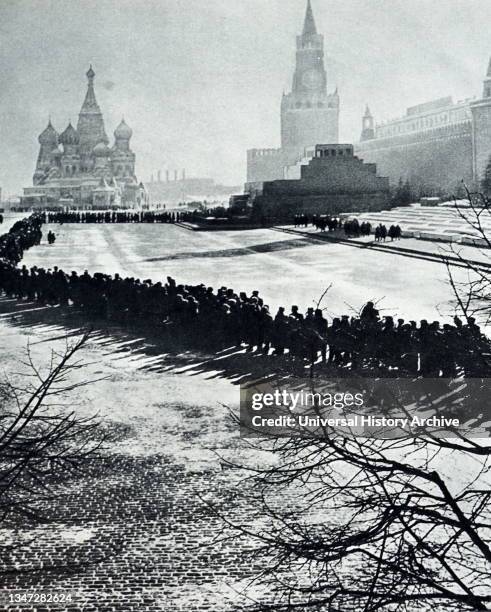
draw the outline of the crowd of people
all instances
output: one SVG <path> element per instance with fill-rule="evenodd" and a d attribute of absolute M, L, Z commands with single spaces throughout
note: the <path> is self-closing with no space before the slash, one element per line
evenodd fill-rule
<path fill-rule="evenodd" d="M 15 222 L 8 232 L 0 236 L 0 261 L 4 260 L 10 265 L 15 265 L 19 263 L 23 257 L 24 251 L 33 246 L 40 244 L 42 237 L 42 219 L 40 215 L 34 214 L 29 217 Z"/>
<path fill-rule="evenodd" d="M 305 214 L 298 214 L 294 216 L 293 220 L 295 228 L 296 227 L 308 227 L 311 222 L 313 225 L 313 218 Z"/>
<path fill-rule="evenodd" d="M 359 223 L 358 219 L 354 219 L 346 220 L 343 225 L 344 232 L 347 237 L 353 237 L 368 236 L 371 234 L 372 226 L 369 222 L 365 222 Z"/>
<path fill-rule="evenodd" d="M 392 241 L 401 239 L 402 235 L 402 231 L 399 225 L 391 225 L 388 230 L 386 226 L 380 223 L 375 229 L 375 241 L 384 242 L 389 237 Z"/>
<path fill-rule="evenodd" d="M 294 227 L 308 227 L 311 225 L 322 232 L 328 231 L 333 232 L 342 229 L 347 237 L 351 237 L 370 236 L 372 232 L 372 226 L 370 222 L 366 221 L 359 222 L 356 218 L 343 220 L 344 222 L 339 218 L 326 215 L 317 215 L 309 216 L 305 214 L 294 215 L 293 221 Z M 374 230 L 375 241 L 380 242 L 385 242 L 388 236 L 392 241 L 402 238 L 402 228 L 398 225 L 391 225 L 388 230 L 386 225 L 380 223 Z"/>
<path fill-rule="evenodd" d="M 117 224 L 126 223 L 178 223 L 187 218 L 187 212 L 148 211 L 112 211 L 108 210 L 103 212 L 89 211 L 69 211 L 45 212 L 41 213 L 43 223 L 51 223 L 49 224 L 78 223 L 93 224 L 100 223 L 113 223 Z"/>
<path fill-rule="evenodd" d="M 301 364 L 311 364 L 319 360 L 335 367 L 390 372 L 400 375 L 436 377 L 453 377 L 459 374 L 474 377 L 488 375 L 491 345 L 473 318 L 464 322 L 455 316 L 453 324 L 442 325 L 438 322 L 394 320 L 391 316 L 382 316 L 371 301 L 366 304 L 359 315 L 335 317 L 329 322 L 321 308 L 308 308 L 304 314 L 294 305 L 289 312 L 282 307 L 273 315 L 257 291 L 236 293 L 232 288 L 222 287 L 216 291 L 205 285 L 181 285 L 169 276 L 164 283 L 99 273 L 67 273 L 55 266 L 51 268 L 18 266 L 24 250 L 39 243 L 42 237 L 40 215 L 33 215 L 13 225 L 8 233 L 0 237 L 0 294 L 20 300 L 36 301 L 43 305 L 71 306 L 83 312 L 90 318 L 99 318 L 130 326 L 144 325 L 182 335 L 188 341 L 198 337 L 216 348 L 236 347 L 268 355 L 287 355 Z"/>
<path fill-rule="evenodd" d="M 312 225 L 317 229 L 323 232 L 327 230 L 330 232 L 335 231 L 342 225 L 339 219 L 335 217 L 314 215 L 312 219 Z"/>

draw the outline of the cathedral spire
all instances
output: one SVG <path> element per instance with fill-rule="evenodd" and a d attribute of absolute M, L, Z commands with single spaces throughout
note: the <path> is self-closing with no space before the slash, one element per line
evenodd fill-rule
<path fill-rule="evenodd" d="M 307 36 L 316 35 L 317 31 L 314 17 L 311 5 L 311 0 L 308 0 L 307 5 L 303 31 L 302 35 Z"/>
<path fill-rule="evenodd" d="M 92 68 L 91 64 L 86 74 L 88 81 L 88 86 L 86 96 L 83 104 L 81 110 L 80 114 L 93 113 L 100 114 L 100 109 L 97 102 L 95 95 L 94 86 L 94 81 L 95 73 Z"/>
<path fill-rule="evenodd" d="M 101 142 L 110 143 L 105 131 L 103 117 L 95 96 L 94 83 L 95 73 L 91 64 L 86 74 L 88 82 L 86 95 L 79 114 L 79 118 L 77 127 L 77 131 L 80 136 L 80 143 L 81 153 L 86 156 L 90 154 L 95 146 Z"/>

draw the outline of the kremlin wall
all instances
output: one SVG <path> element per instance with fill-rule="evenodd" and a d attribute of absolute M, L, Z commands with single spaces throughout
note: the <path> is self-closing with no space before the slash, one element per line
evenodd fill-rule
<path fill-rule="evenodd" d="M 426 195 L 434 195 L 442 193 L 446 195 L 459 194 L 463 181 L 471 188 L 478 189 L 491 153 L 491 92 L 488 88 L 488 80 L 491 76 L 491 62 L 484 85 L 483 98 L 455 103 L 448 97 L 408 108 L 404 117 L 376 126 L 368 107 L 363 118 L 361 139 L 355 146 L 355 153 L 367 161 L 376 163 L 381 173 L 389 177 L 392 184 L 396 184 L 400 178 L 409 181 L 414 191 Z"/>

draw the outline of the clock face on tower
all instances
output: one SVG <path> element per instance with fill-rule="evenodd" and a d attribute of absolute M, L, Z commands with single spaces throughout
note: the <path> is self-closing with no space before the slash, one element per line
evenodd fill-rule
<path fill-rule="evenodd" d="M 314 90 L 319 88 L 322 84 L 322 74 L 318 70 L 312 69 L 305 72 L 302 77 L 302 83 L 307 89 Z"/>

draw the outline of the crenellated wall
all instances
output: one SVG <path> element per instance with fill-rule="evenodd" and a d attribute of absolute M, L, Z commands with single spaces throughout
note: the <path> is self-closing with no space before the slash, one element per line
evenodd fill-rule
<path fill-rule="evenodd" d="M 473 156 L 472 121 L 454 125 L 441 127 L 428 131 L 366 141 L 355 144 L 355 153 L 366 162 L 376 163 L 379 173 L 388 177 L 392 185 L 396 185 L 400 179 L 409 181 L 414 190 L 431 193 L 443 190 L 451 193 L 456 191 L 463 181 L 470 186 L 474 184 L 472 161 Z"/>
<path fill-rule="evenodd" d="M 271 148 L 267 149 L 253 149 L 247 151 L 247 182 L 253 182 L 267 180 L 275 180 L 283 176 L 283 170 L 286 164 L 287 166 L 285 152 L 281 149 L 276 149 Z"/>
<path fill-rule="evenodd" d="M 400 179 L 409 181 L 414 192 L 429 195 L 443 193 L 450 195 L 458 193 L 462 188 L 462 181 L 471 189 L 478 189 L 491 155 L 491 97 L 474 101 L 468 100 L 454 104 L 451 98 L 445 98 L 408 108 L 405 117 L 376 126 L 372 138 L 362 140 L 355 145 L 355 153 L 368 162 L 376 163 L 380 173 L 389 177 L 391 184 L 396 185 Z"/>

